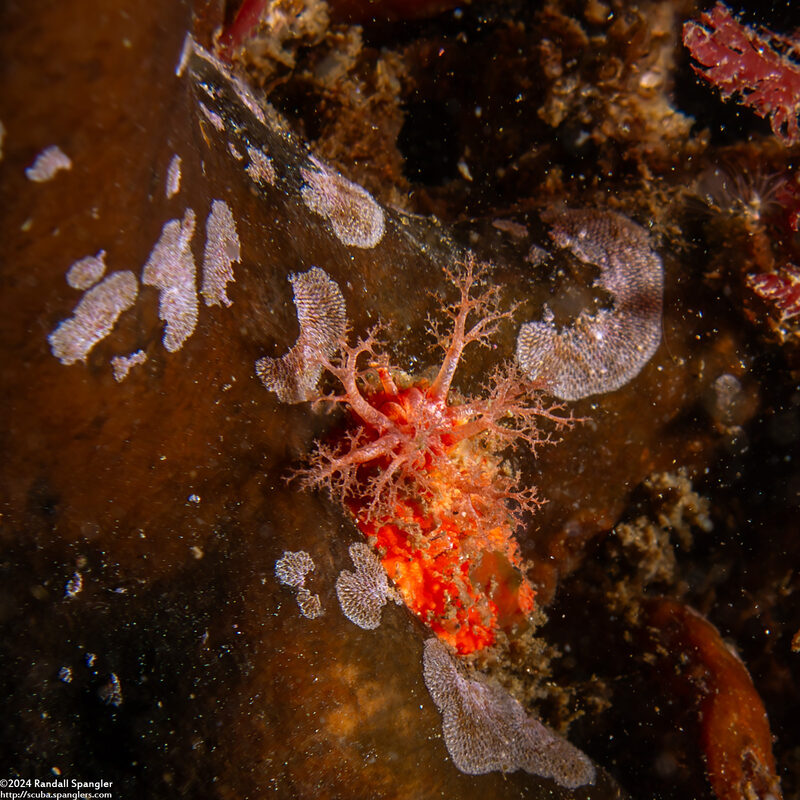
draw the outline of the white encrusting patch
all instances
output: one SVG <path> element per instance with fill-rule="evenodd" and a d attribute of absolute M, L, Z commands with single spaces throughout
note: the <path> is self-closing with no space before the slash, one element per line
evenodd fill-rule
<path fill-rule="evenodd" d="M 444 742 L 456 768 L 465 774 L 476 775 L 495 771 L 510 772 L 520 769 L 531 774 L 554 780 L 560 786 L 571 789 L 593 783 L 596 775 L 595 767 L 586 755 L 563 738 L 526 713 L 520 703 L 501 687 L 480 676 L 469 677 L 464 673 L 451 649 L 436 637 L 425 641 L 423 656 L 423 677 L 431 697 L 441 714 Z"/>
<path fill-rule="evenodd" d="M 111 333 L 120 315 L 134 304 L 139 289 L 135 275 L 129 271 L 119 271 L 108 276 L 100 283 L 88 291 L 77 305 L 71 318 L 61 322 L 48 338 L 53 355 L 66 365 L 85 360 L 88 354 L 95 345 Z"/>
<path fill-rule="evenodd" d="M 305 586 L 306 575 L 315 570 L 315 565 L 309 554 L 304 551 L 285 551 L 282 556 L 275 564 L 275 573 L 277 579 L 280 583 L 296 590 L 296 599 L 301 613 L 305 618 L 313 619 L 324 614 L 318 594 L 312 594 Z"/>
<path fill-rule="evenodd" d="M 39 153 L 31 166 L 25 169 L 25 173 L 28 179 L 34 182 L 45 182 L 51 180 L 60 170 L 68 170 L 72 168 L 72 162 L 68 156 L 57 146 L 53 145 Z"/>
<path fill-rule="evenodd" d="M 244 157 L 242 153 L 238 150 L 234 144 L 228 141 L 227 146 L 230 153 L 237 161 L 241 161 Z"/>
<path fill-rule="evenodd" d="M 237 233 L 235 221 L 228 205 L 223 200 L 214 200 L 206 224 L 206 240 L 203 259 L 201 292 L 207 305 L 223 305 L 227 307 L 233 303 L 226 294 L 226 284 L 235 280 L 231 264 L 240 262 L 240 241 Z"/>
<path fill-rule="evenodd" d="M 285 585 L 295 588 L 301 588 L 304 584 L 306 575 L 315 569 L 314 562 L 308 553 L 304 551 L 285 551 L 281 558 L 276 561 L 275 566 L 275 573 L 279 582 Z"/>
<path fill-rule="evenodd" d="M 544 320 L 523 324 L 518 334 L 516 356 L 521 369 L 534 381 L 544 383 L 549 391 L 562 400 L 576 400 L 593 394 L 609 392 L 622 387 L 638 374 L 657 349 L 661 339 L 663 288 L 663 269 L 661 260 L 649 243 L 646 231 L 622 215 L 608 211 L 587 209 L 550 212 L 541 217 L 551 224 L 551 237 L 558 246 L 570 250 L 574 256 L 585 263 L 599 267 L 601 273 L 595 284 L 611 293 L 614 307 L 601 309 L 596 313 L 581 312 L 574 324 L 559 331 L 553 321 L 553 313 L 545 306 Z"/>
<path fill-rule="evenodd" d="M 313 169 L 301 168 L 301 174 L 305 183 L 301 190 L 301 197 L 308 208 L 328 220 L 336 236 L 343 245 L 367 249 L 375 247 L 382 239 L 385 228 L 384 211 L 368 192 L 360 186 L 348 180 L 312 156 Z"/>
<path fill-rule="evenodd" d="M 244 105 L 258 120 L 263 125 L 267 125 L 266 117 L 260 101 L 256 96 L 250 86 L 241 79 L 237 77 L 231 76 L 231 84 L 240 100 Z"/>
<path fill-rule="evenodd" d="M 70 267 L 66 274 L 66 281 L 70 287 L 80 290 L 85 290 L 96 284 L 103 276 L 106 270 L 105 258 L 106 254 L 103 249 L 93 256 L 87 256 L 73 263 Z"/>
<path fill-rule="evenodd" d="M 220 132 L 224 131 L 225 127 L 223 119 L 215 112 L 210 109 L 203 103 L 198 101 L 198 104 L 203 114 L 210 123 Z"/>
<path fill-rule="evenodd" d="M 127 356 L 115 356 L 111 359 L 114 381 L 121 382 L 126 378 L 133 367 L 147 362 L 147 355 L 144 351 L 140 349 Z"/>
<path fill-rule="evenodd" d="M 165 187 L 165 195 L 168 199 L 174 196 L 180 191 L 181 177 L 181 165 L 182 161 L 180 155 L 174 154 L 169 164 Z"/>
<path fill-rule="evenodd" d="M 248 146 L 247 151 L 250 162 L 245 171 L 253 181 L 261 185 L 267 184 L 274 185 L 276 178 L 276 173 L 271 158 L 261 150 Z"/>
<path fill-rule="evenodd" d="M 296 599 L 301 613 L 305 618 L 312 619 L 317 618 L 324 613 L 319 596 L 317 593 L 312 594 L 308 589 L 303 587 L 298 590 Z"/>
<path fill-rule="evenodd" d="M 363 629 L 374 629 L 380 625 L 382 608 L 389 599 L 395 599 L 396 595 L 389 583 L 387 574 L 379 559 L 370 546 L 363 542 L 350 544 L 349 553 L 355 567 L 355 573 L 344 569 L 336 579 L 336 592 L 342 612 L 350 621 Z"/>
<path fill-rule="evenodd" d="M 169 353 L 179 350 L 194 331 L 198 321 L 198 301 L 195 283 L 196 268 L 190 245 L 195 230 L 195 213 L 190 207 L 185 213 L 183 220 L 173 219 L 164 224 L 160 237 L 143 269 L 142 283 L 160 289 L 159 304 L 159 316 L 165 323 L 165 331 L 162 342 Z"/>
<path fill-rule="evenodd" d="M 300 333 L 293 347 L 281 358 L 263 357 L 255 362 L 255 372 L 267 389 L 276 393 L 280 401 L 286 403 L 299 403 L 312 399 L 325 362 L 339 347 L 347 325 L 345 301 L 338 286 L 325 271 L 314 266 L 308 272 L 291 275 L 289 279 L 292 283 Z"/>

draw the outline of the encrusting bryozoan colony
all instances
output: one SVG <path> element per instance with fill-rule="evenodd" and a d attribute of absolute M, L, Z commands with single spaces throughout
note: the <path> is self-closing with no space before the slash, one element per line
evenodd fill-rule
<path fill-rule="evenodd" d="M 25 170 L 26 177 L 31 181 L 40 183 L 50 181 L 60 170 L 70 170 L 72 167 L 72 160 L 57 146 L 54 145 L 47 148 L 38 154 L 33 164 Z"/>
<path fill-rule="evenodd" d="M 328 219 L 336 237 L 344 245 L 367 249 L 375 247 L 383 237 L 385 226 L 385 219 L 383 209 L 365 189 L 345 178 L 312 156 L 311 160 L 315 169 L 302 168 L 301 171 L 305 184 L 301 190 L 301 197 L 310 210 Z"/>
<path fill-rule="evenodd" d="M 179 350 L 194 331 L 198 321 L 198 303 L 195 282 L 196 268 L 190 245 L 195 230 L 196 216 L 191 208 L 186 210 L 183 220 L 173 219 L 164 224 L 161 235 L 142 271 L 142 283 L 159 289 L 159 316 L 165 323 L 163 345 L 170 353 Z"/>
<path fill-rule="evenodd" d="M 180 191 L 181 177 L 182 177 L 181 168 L 182 159 L 179 155 L 175 154 L 169 163 L 167 176 L 165 184 L 165 196 L 168 200 Z"/>
<path fill-rule="evenodd" d="M 102 250 L 93 256 L 87 256 L 73 263 L 70 267 L 66 275 L 66 281 L 70 287 L 80 290 L 85 290 L 90 288 L 96 284 L 103 276 L 106 270 L 105 258 L 106 252 Z"/>
<path fill-rule="evenodd" d="M 443 717 L 443 734 L 446 747 L 457 768 L 466 774 L 481 774 L 496 770 L 507 772 L 521 769 L 529 773 L 552 779 L 563 787 L 574 788 L 595 782 L 595 767 L 585 754 L 525 712 L 522 706 L 502 688 L 481 677 L 469 677 L 463 673 L 451 650 L 439 640 L 432 638 L 425 642 L 423 656 L 423 678 L 432 698 Z"/>
<path fill-rule="evenodd" d="M 387 574 L 374 550 L 368 545 L 362 542 L 357 542 L 350 545 L 349 554 L 357 571 L 341 570 L 336 582 L 336 591 L 342 612 L 351 622 L 364 629 L 374 629 L 380 625 L 382 608 L 390 598 L 399 603 L 403 603 L 389 583 Z"/>
<path fill-rule="evenodd" d="M 560 332 L 554 324 L 548 308 L 545 320 L 526 323 L 521 326 L 517 341 L 517 359 L 522 370 L 562 400 L 576 400 L 593 394 L 609 392 L 622 387 L 638 374 L 654 353 L 661 340 L 663 283 L 662 261 L 649 244 L 646 231 L 625 217 L 613 212 L 590 209 L 568 209 L 543 213 L 542 218 L 551 224 L 551 237 L 558 246 L 567 249 L 582 262 L 599 267 L 602 273 L 595 283 L 613 296 L 613 307 L 601 309 L 594 314 L 582 312 L 573 324 Z"/>
<path fill-rule="evenodd" d="M 135 275 L 129 271 L 118 271 L 109 275 L 86 293 L 74 310 L 72 317 L 61 322 L 48 338 L 52 353 L 64 364 L 72 364 L 86 359 L 93 347 L 110 333 L 122 313 L 133 305 L 138 294 L 138 285 Z"/>
<path fill-rule="evenodd" d="M 335 352 L 346 330 L 346 312 L 344 299 L 338 286 L 322 269 L 315 267 L 306 272 L 290 276 L 300 330 L 296 343 L 281 359 L 263 357 L 257 361 L 255 367 L 257 375 L 267 389 L 275 392 L 282 403 L 297 403 L 315 398 L 317 384 L 322 373 L 324 364 Z"/>
<path fill-rule="evenodd" d="M 285 551 L 281 558 L 276 561 L 275 570 L 276 577 L 279 582 L 296 590 L 296 598 L 301 614 L 308 619 L 313 619 L 324 614 L 318 593 L 313 595 L 305 585 L 306 575 L 315 569 L 315 565 L 309 554 L 304 551 Z"/>
<path fill-rule="evenodd" d="M 201 292 L 207 305 L 223 305 L 228 307 L 233 303 L 227 296 L 226 285 L 234 280 L 232 265 L 241 261 L 241 245 L 233 215 L 230 208 L 224 200 L 212 200 L 211 210 L 206 221 L 206 240 L 203 259 Z"/>

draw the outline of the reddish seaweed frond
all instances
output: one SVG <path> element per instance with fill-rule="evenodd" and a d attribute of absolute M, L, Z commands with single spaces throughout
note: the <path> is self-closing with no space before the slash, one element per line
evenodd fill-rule
<path fill-rule="evenodd" d="M 448 275 L 460 294 L 458 301 L 444 309 L 451 327 L 431 326 L 445 356 L 434 382 L 414 381 L 392 366 L 381 352 L 376 331 L 353 345 L 341 339 L 338 359 L 320 359 L 324 368 L 341 383 L 341 392 L 326 399 L 347 409 L 351 423 L 336 439 L 319 444 L 308 465 L 296 473 L 305 487 L 326 489 L 354 515 L 358 526 L 379 553 L 381 562 L 407 606 L 459 652 L 467 653 L 493 644 L 498 627 L 507 630 L 524 623 L 533 608 L 534 591 L 520 571 L 523 562 L 512 532 L 523 517 L 541 504 L 534 487 L 524 487 L 504 462 L 502 453 L 522 444 L 534 451 L 572 421 L 561 406 L 546 407 L 534 385 L 511 363 L 497 368 L 487 383 L 484 396 L 456 400 L 451 397 L 452 380 L 467 344 L 486 344 L 510 311 L 501 311 L 497 287 L 479 288 L 486 269 L 471 257 Z M 553 430 L 544 433 L 543 423 Z"/>
<path fill-rule="evenodd" d="M 687 22 L 683 28 L 683 41 L 693 57 L 701 66 L 692 65 L 696 73 L 719 89 L 724 99 L 735 96 L 762 118 L 769 118 L 773 132 L 788 146 L 800 141 L 798 118 L 800 114 L 800 43 L 798 39 L 781 36 L 763 27 L 756 30 L 738 21 L 724 3 L 718 2 L 711 11 L 702 14 L 699 22 Z"/>
<path fill-rule="evenodd" d="M 781 322 L 800 315 L 800 268 L 792 264 L 787 264 L 776 273 L 765 273 L 747 276 L 747 283 L 759 297 L 771 302 L 780 313 Z"/>

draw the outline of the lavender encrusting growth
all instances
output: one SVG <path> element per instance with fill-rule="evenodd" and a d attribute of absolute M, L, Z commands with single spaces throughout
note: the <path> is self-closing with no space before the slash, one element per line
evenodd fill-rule
<path fill-rule="evenodd" d="M 311 160 L 315 169 L 302 168 L 301 173 L 305 182 L 301 192 L 301 199 L 311 211 L 327 218 L 336 236 L 343 245 L 370 250 L 381 241 L 385 230 L 385 219 L 383 209 L 364 188 L 348 180 L 312 156 Z"/>
<path fill-rule="evenodd" d="M 112 357 L 111 362 L 114 380 L 119 383 L 126 379 L 131 369 L 136 366 L 145 363 L 148 357 L 144 350 L 140 349 L 126 356 L 116 356 Z"/>
<path fill-rule="evenodd" d="M 315 565 L 309 554 L 304 551 L 285 551 L 282 557 L 276 561 L 275 568 L 276 577 L 280 583 L 296 590 L 296 598 L 301 614 L 308 619 L 314 619 L 322 615 L 324 611 L 318 594 L 312 594 L 305 586 L 306 575 L 315 570 Z"/>
<path fill-rule="evenodd" d="M 234 280 L 232 264 L 241 262 L 241 245 L 233 215 L 230 208 L 224 200 L 213 200 L 211 209 L 206 222 L 206 241 L 204 251 L 202 270 L 202 285 L 201 292 L 207 305 L 222 305 L 229 307 L 232 303 L 227 294 L 226 285 Z"/>
<path fill-rule="evenodd" d="M 64 170 L 70 170 L 72 167 L 72 161 L 58 146 L 54 145 L 47 148 L 38 154 L 33 164 L 25 170 L 26 177 L 31 181 L 40 183 L 49 181 L 55 176 L 57 172 Z"/>
<path fill-rule="evenodd" d="M 527 715 L 520 703 L 501 687 L 477 676 L 469 677 L 463 673 L 451 649 L 436 637 L 425 641 L 423 656 L 423 677 L 431 697 L 442 715 L 443 734 L 446 747 L 457 769 L 464 773 L 475 775 L 495 771 L 509 772 L 521 769 L 531 774 L 552 779 L 562 787 L 573 788 L 594 783 L 596 772 L 594 765 L 584 753 L 531 716 Z"/>
<path fill-rule="evenodd" d="M 280 401 L 286 403 L 300 403 L 314 398 L 317 384 L 323 370 L 323 365 L 338 348 L 347 326 L 345 302 L 338 285 L 320 268 L 314 267 L 307 272 L 290 275 L 289 279 L 292 284 L 300 332 L 294 346 L 281 358 L 262 357 L 255 364 L 256 373 L 266 388 L 276 393 Z"/>
<path fill-rule="evenodd" d="M 97 254 L 93 256 L 89 255 L 73 263 L 70 267 L 66 275 L 66 280 L 69 286 L 76 289 L 83 290 L 89 289 L 97 283 L 103 276 L 106 270 L 105 258 L 106 254 L 104 250 L 100 250 Z"/>
<path fill-rule="evenodd" d="M 370 546 L 362 542 L 350 544 L 349 553 L 355 567 L 355 573 L 344 569 L 339 575 L 336 582 L 336 591 L 342 612 L 352 622 L 363 629 L 373 629 L 380 626 L 381 610 L 389 598 L 398 601 L 394 590 L 390 585 L 386 571 L 379 559 Z"/>
<path fill-rule="evenodd" d="M 661 259 L 650 246 L 646 231 L 622 215 L 607 211 L 587 209 L 563 211 L 542 216 L 551 226 L 551 237 L 557 245 L 570 250 L 577 259 L 601 269 L 596 285 L 607 290 L 614 299 L 613 308 L 600 310 L 594 315 L 582 311 L 572 326 L 559 331 L 552 321 L 552 315 L 547 308 L 545 320 L 523 324 L 518 335 L 516 357 L 521 368 L 531 379 L 544 383 L 553 394 L 563 400 L 577 400 L 593 394 L 610 392 L 623 386 L 638 374 L 657 349 L 661 338 L 663 291 L 663 271 Z"/>
<path fill-rule="evenodd" d="M 173 219 L 164 224 L 161 235 L 143 269 L 142 283 L 159 289 L 159 317 L 166 323 L 162 342 L 169 353 L 179 350 L 194 331 L 198 321 L 198 302 L 195 281 L 196 267 L 190 246 L 195 228 L 195 212 L 190 208 L 185 211 L 183 220 Z"/>
<path fill-rule="evenodd" d="M 165 185 L 165 196 L 168 200 L 180 191 L 181 177 L 181 166 L 182 160 L 180 156 L 175 153 L 170 162 L 168 168 L 168 172 Z"/>
<path fill-rule="evenodd" d="M 138 285 L 135 275 L 129 271 L 121 271 L 113 273 L 88 291 L 73 311 L 72 317 L 61 322 L 58 326 L 47 338 L 53 355 L 66 365 L 85 360 L 94 346 L 111 333 L 120 315 L 134 304 L 138 293 Z"/>

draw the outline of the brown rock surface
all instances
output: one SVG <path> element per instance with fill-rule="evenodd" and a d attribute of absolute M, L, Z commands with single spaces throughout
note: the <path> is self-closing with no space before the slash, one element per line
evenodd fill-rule
<path fill-rule="evenodd" d="M 282 405 L 255 378 L 255 360 L 283 355 L 299 336 L 288 275 L 320 266 L 341 286 L 353 328 L 361 334 L 379 319 L 391 325 L 386 336 L 403 368 L 418 373 L 434 364 L 424 318 L 439 306 L 428 290 L 447 292 L 441 265 L 456 257 L 464 240 L 496 264 L 495 277 L 523 307 L 492 349 L 473 352 L 456 384 L 474 392 L 494 364 L 512 355 L 518 324 L 539 314 L 544 301 L 566 314 L 551 297 L 563 276 L 525 262 L 531 241 L 510 245 L 488 219 L 455 227 L 385 208 L 386 230 L 373 248 L 347 247 L 301 197 L 302 168 L 311 164 L 306 146 L 269 114 L 264 127 L 208 61 L 194 57 L 181 78 L 175 74 L 187 30 L 209 43 L 208 31 L 218 22 L 209 5 L 157 4 L 74 2 L 0 6 L 0 119 L 5 130 L 0 163 L 0 264 L 3 274 L 0 375 L 3 458 L 0 462 L 0 609 L 3 705 L 0 761 L 7 776 L 112 780 L 115 797 L 419 797 L 622 797 L 614 778 L 601 770 L 595 785 L 569 793 L 524 772 L 467 776 L 455 770 L 441 739 L 441 720 L 422 680 L 423 629 L 404 608 L 388 603 L 377 631 L 358 630 L 339 612 L 334 584 L 359 533 L 334 503 L 286 484 L 286 477 L 334 423 L 308 404 Z M 523 453 L 514 461 L 549 501 L 519 538 L 543 607 L 558 601 L 559 579 L 577 579 L 591 541 L 621 519 L 635 487 L 651 474 L 683 466 L 696 475 L 712 464 L 731 438 L 701 410 L 715 379 L 728 372 L 746 379 L 752 335 L 671 249 L 666 249 L 663 344 L 638 377 L 617 392 L 573 404 L 585 421 L 535 460 Z M 166 222 L 193 208 L 198 222 L 190 245 L 200 278 L 206 220 L 215 199 L 230 206 L 242 248 L 226 291 L 232 307 L 199 305 L 197 329 L 175 353 L 163 349 L 158 289 L 141 285 L 137 301 L 83 362 L 64 367 L 51 353 L 47 337 L 82 298 L 64 279 L 73 262 L 104 249 L 108 270 L 141 273 Z M 293 592 L 275 579 L 274 563 L 287 550 L 308 552 L 316 566 L 304 585 L 320 598 L 325 615 L 309 621 L 300 615 Z M 30 182 L 24 172 L 38 153 L 56 143 L 73 164 L 46 183 Z M 277 176 L 274 184 L 247 176 L 247 142 L 270 153 Z M 142 349 L 148 358 L 117 383 L 110 360 Z M 590 641 L 594 619 L 577 614 L 558 638 Z M 616 759 L 584 746 L 594 738 L 583 725 L 571 741 L 610 770 Z M 173 155 L 181 156 L 181 189 L 168 199 L 163 189 Z M 534 213 L 517 214 L 541 246 L 551 247 Z M 198 108 L 201 101 L 219 118 L 222 131 Z M 629 767 L 614 774 L 622 783 L 639 773 Z M 610 658 L 615 677 L 626 669 Z"/>

